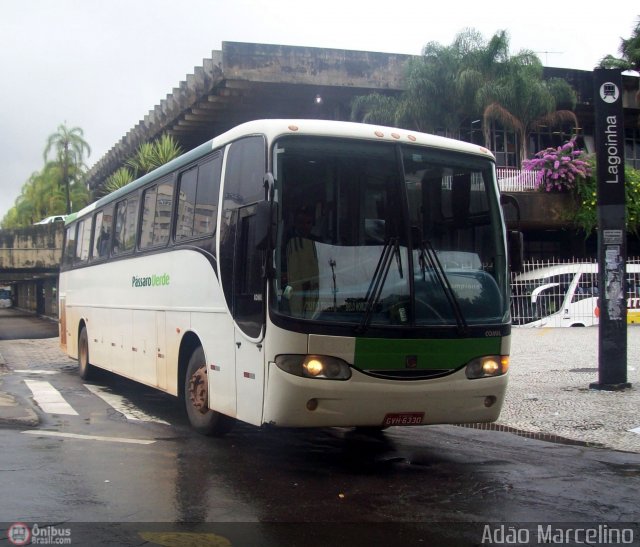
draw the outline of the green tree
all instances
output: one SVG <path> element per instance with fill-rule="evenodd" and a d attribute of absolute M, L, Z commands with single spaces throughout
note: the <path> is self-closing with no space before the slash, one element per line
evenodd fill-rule
<path fill-rule="evenodd" d="M 424 48 L 421 56 L 408 61 L 406 76 L 406 89 L 398 98 L 379 94 L 356 97 L 352 104 L 351 120 L 396 125 L 433 133 L 441 133 L 447 136 L 458 136 L 461 125 L 466 121 L 479 117 L 475 96 L 481 85 L 496 72 L 496 65 L 504 59 L 508 48 L 508 38 L 504 31 L 497 32 L 487 43 L 479 32 L 473 29 L 465 29 L 458 34 L 451 45 L 444 46 L 436 42 L 429 42 Z"/>
<path fill-rule="evenodd" d="M 622 57 L 618 58 L 609 54 L 602 59 L 599 64 L 599 68 L 618 69 L 626 70 L 631 69 L 640 70 L 640 18 L 637 19 L 631 35 L 628 39 L 621 38 L 621 43 L 619 48 L 619 52 Z"/>
<path fill-rule="evenodd" d="M 489 81 L 478 91 L 477 100 L 483 111 L 483 126 L 487 148 L 489 145 L 492 122 L 496 122 L 514 131 L 517 137 L 520 149 L 519 156 L 521 162 L 528 158 L 528 140 L 531 133 L 543 126 L 559 126 L 569 123 L 574 128 L 578 127 L 577 117 L 573 111 L 576 101 L 575 93 L 567 82 L 561 79 L 543 80 L 543 67 L 539 59 L 533 52 L 523 51 L 507 60 L 500 77 Z M 571 108 L 558 110 L 557 104 Z"/>
<path fill-rule="evenodd" d="M 33 173 L 23 186 L 20 194 L 16 200 L 14 205 L 7 213 L 3 219 L 2 228 L 17 228 L 30 225 L 48 216 L 66 213 L 66 192 L 62 184 L 62 168 L 57 162 L 48 162 L 41 171 Z M 74 173 L 75 167 L 71 167 L 71 178 L 74 179 L 70 186 L 69 192 L 70 200 L 73 209 L 77 210 L 83 207 L 88 203 L 89 195 L 81 176 Z"/>
<path fill-rule="evenodd" d="M 61 183 L 65 190 L 66 206 L 66 214 L 71 213 L 71 186 L 73 182 L 78 180 L 83 171 L 84 165 L 84 153 L 90 154 L 90 147 L 83 137 L 83 132 L 81 128 L 75 127 L 70 129 L 63 124 L 58 127 L 57 132 L 52 134 L 48 137 L 43 156 L 46 163 L 50 154 L 53 150 L 55 159 L 53 161 L 59 165 L 61 170 Z"/>
<path fill-rule="evenodd" d="M 351 119 L 357 121 L 391 124 L 457 138 L 462 127 L 467 126 L 475 119 L 482 118 L 486 144 L 490 148 L 490 132 L 495 121 L 517 133 L 520 146 L 520 160 L 527 159 L 528 135 L 542 125 L 577 124 L 576 116 L 572 111 L 576 103 L 576 94 L 568 83 L 561 79 L 542 80 L 543 66 L 533 51 L 523 51 L 512 57 L 509 52 L 509 37 L 505 31 L 497 31 L 488 42 L 475 29 L 466 29 L 458 34 L 451 45 L 445 46 L 435 42 L 427 43 L 421 56 L 410 60 L 407 66 L 406 89 L 399 97 L 389 97 L 379 94 L 357 97 L 352 104 Z"/>

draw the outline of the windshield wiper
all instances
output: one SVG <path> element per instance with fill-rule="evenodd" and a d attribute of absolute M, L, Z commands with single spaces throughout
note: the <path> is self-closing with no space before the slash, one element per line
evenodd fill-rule
<path fill-rule="evenodd" d="M 366 304 L 362 319 L 355 331 L 359 334 L 364 333 L 370 325 L 374 309 L 380 297 L 395 254 L 401 279 L 403 277 L 403 271 L 398 237 L 391 237 L 386 240 L 379 259 L 365 298 Z"/>
<path fill-rule="evenodd" d="M 447 300 L 454 314 L 458 328 L 459 334 L 465 334 L 468 327 L 460 306 L 458 299 L 450 284 L 447 276 L 437 256 L 437 254 L 431 242 L 427 240 L 422 240 L 420 247 L 420 256 L 419 258 L 424 280 L 427 262 L 431 268 L 444 293 Z"/>

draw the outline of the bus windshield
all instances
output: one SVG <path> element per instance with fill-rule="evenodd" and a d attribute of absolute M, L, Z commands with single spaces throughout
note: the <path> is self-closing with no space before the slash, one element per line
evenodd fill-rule
<path fill-rule="evenodd" d="M 280 216 L 275 257 L 273 312 L 299 320 L 349 325 L 364 332 L 370 327 L 415 326 L 450 326 L 459 327 L 506 323 L 509 319 L 503 227 L 492 160 L 461 153 L 411 145 L 330 138 L 286 136 L 275 143 L 273 162 Z"/>

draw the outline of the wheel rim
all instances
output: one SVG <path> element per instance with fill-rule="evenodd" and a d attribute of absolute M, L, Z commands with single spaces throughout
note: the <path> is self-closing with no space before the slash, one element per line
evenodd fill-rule
<path fill-rule="evenodd" d="M 197 409 L 200 413 L 205 414 L 208 412 L 208 386 L 206 365 L 203 364 L 192 374 L 189 380 L 189 386 L 188 390 L 189 398 L 193 407 Z"/>

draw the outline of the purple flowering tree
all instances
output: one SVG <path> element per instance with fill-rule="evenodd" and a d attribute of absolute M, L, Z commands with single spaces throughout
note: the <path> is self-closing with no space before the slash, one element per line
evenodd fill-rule
<path fill-rule="evenodd" d="M 591 167 L 587 162 L 584 152 L 576 147 L 575 138 L 557 148 L 548 148 L 535 154 L 534 158 L 523 162 L 523 169 L 537 172 L 536 179 L 540 190 L 548 192 L 565 192 L 574 189 L 578 181 L 587 179 L 591 174 Z"/>

